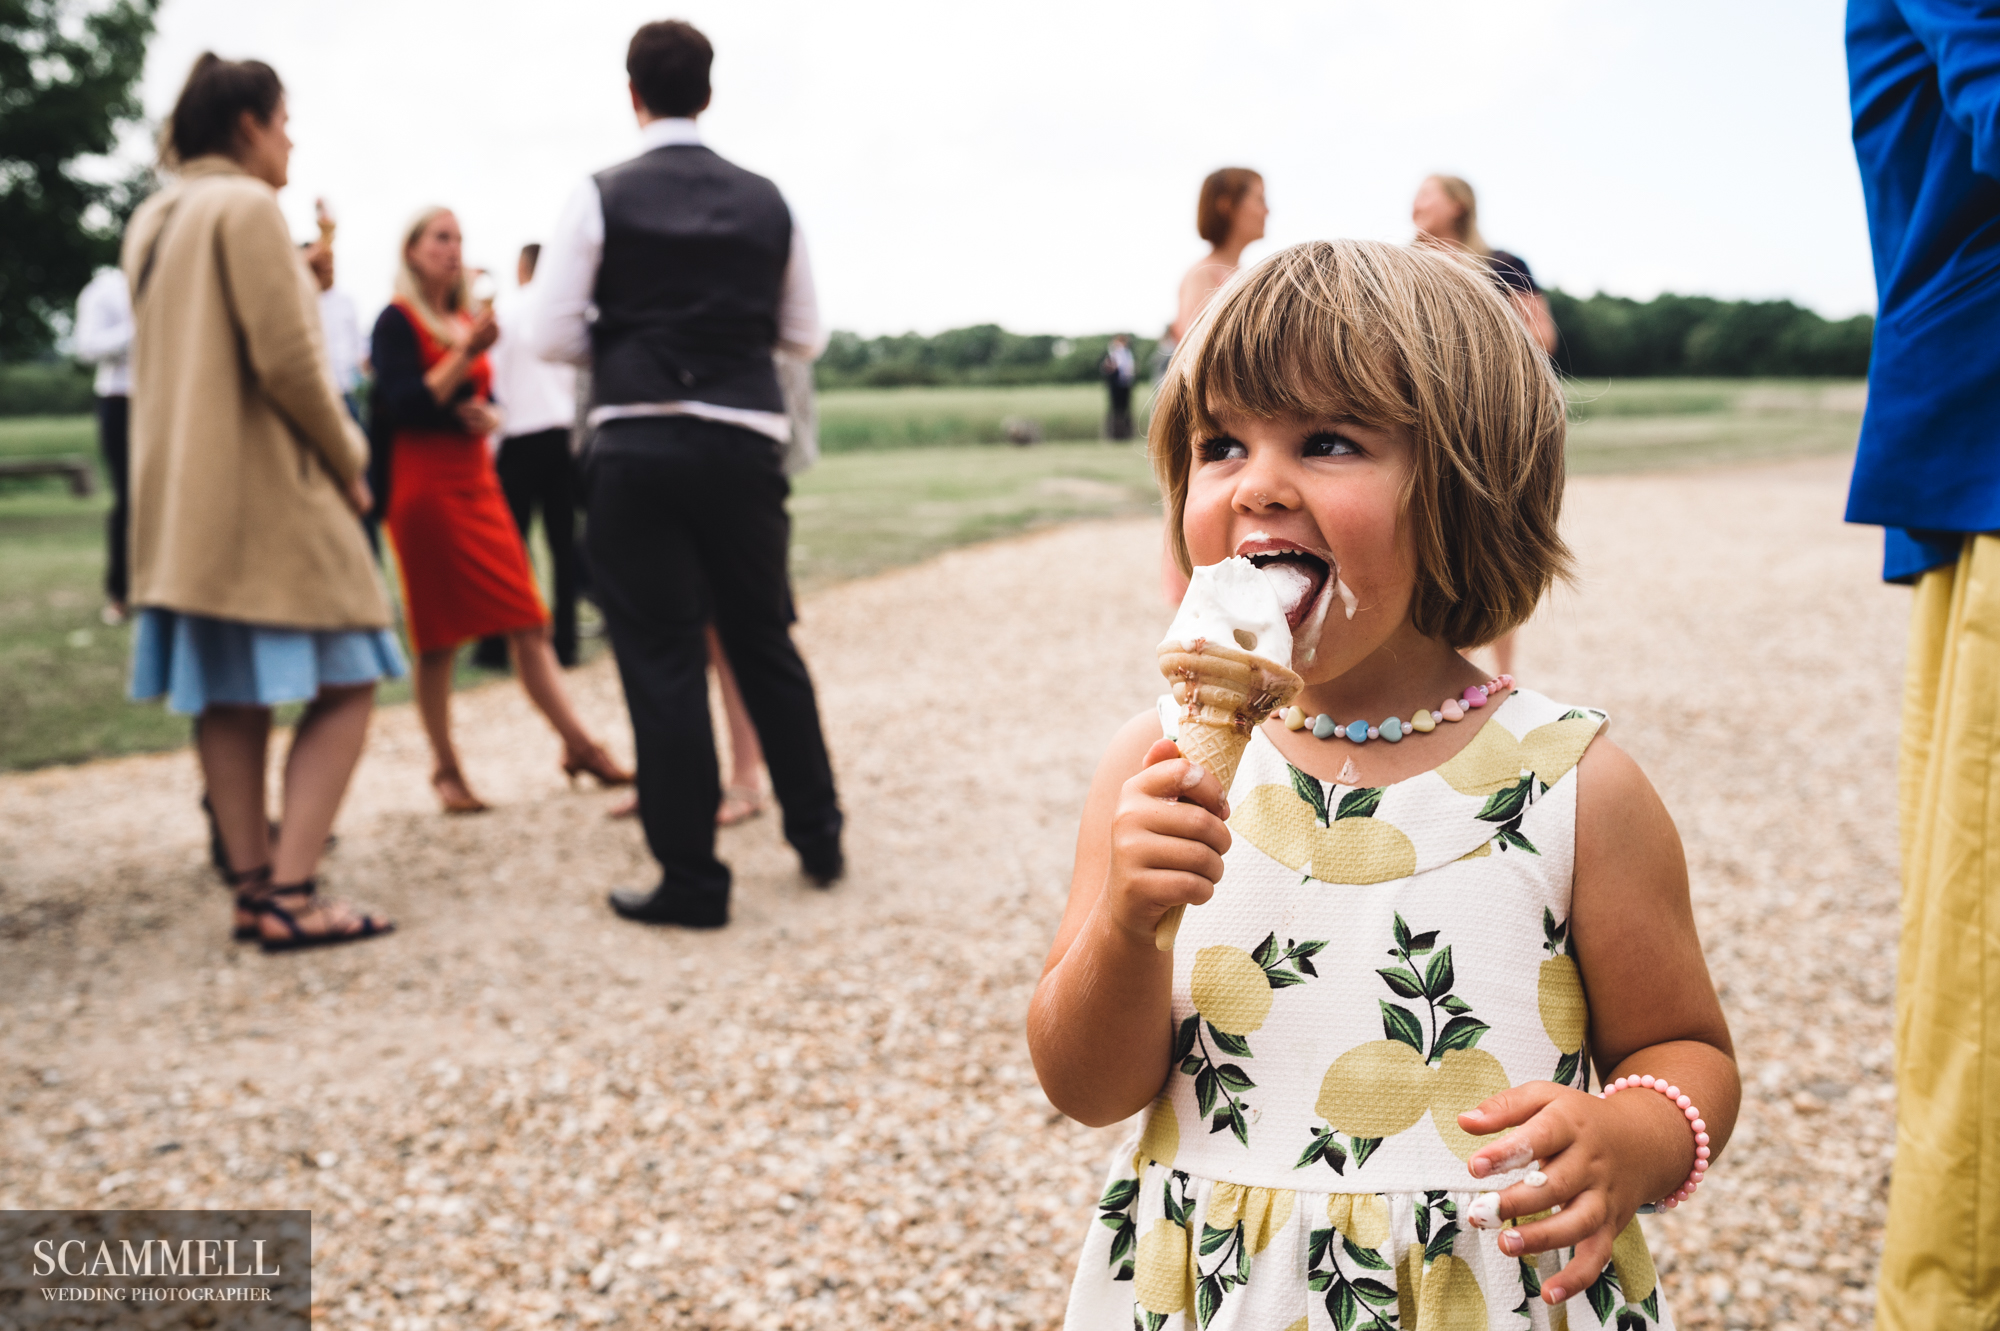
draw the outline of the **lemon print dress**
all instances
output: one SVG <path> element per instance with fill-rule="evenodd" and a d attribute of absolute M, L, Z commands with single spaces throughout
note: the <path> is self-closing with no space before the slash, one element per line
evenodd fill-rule
<path fill-rule="evenodd" d="M 1542 1331 L 1546 1328 L 1646 1329 L 1672 1326 L 1637 1222 L 1618 1241 L 1615 1260 L 1593 1286 L 1553 1309 L 1535 1296 L 1570 1254 L 1515 1259 L 1463 1218 L 1475 1193 L 1511 1185 L 1524 1171 L 1475 1181 L 1465 1163 L 1482 1142 L 1458 1129 L 1456 1115 L 1508 1086 L 1541 1078 L 1586 1087 L 1586 1005 L 1568 930 L 1574 856 L 1576 764 L 1607 718 L 1518 690 L 1498 706 L 1465 749 L 1437 769 L 1382 788 L 1330 786 L 1292 767 L 1260 729 L 1245 753 L 1231 791 L 1233 844 L 1213 900 L 1187 910 L 1174 955 L 1175 1070 L 1118 1155 L 1086 1240 L 1067 1311 L 1068 1331 L 1356 1331 Z M 1162 728 L 1175 735 L 1178 708 L 1162 698 Z"/>

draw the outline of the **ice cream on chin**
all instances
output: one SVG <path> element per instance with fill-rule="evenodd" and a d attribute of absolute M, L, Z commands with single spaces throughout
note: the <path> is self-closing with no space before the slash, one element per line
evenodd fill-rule
<path fill-rule="evenodd" d="M 1286 705 L 1303 685 L 1291 668 L 1292 634 L 1279 584 L 1245 557 L 1236 557 L 1193 570 L 1189 588 L 1158 652 L 1159 665 L 1181 710 L 1177 741 L 1182 756 L 1213 772 L 1226 794 L 1252 733 L 1273 711 Z M 1175 906 L 1156 927 L 1156 944 L 1162 951 L 1171 949 L 1183 909 Z"/>

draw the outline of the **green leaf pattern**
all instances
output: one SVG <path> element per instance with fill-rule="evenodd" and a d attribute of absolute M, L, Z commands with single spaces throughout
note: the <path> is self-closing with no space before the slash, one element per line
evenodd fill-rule
<path fill-rule="evenodd" d="M 1183 1020 L 1176 1032 L 1174 1063 L 1181 1074 L 1192 1078 L 1198 1111 L 1209 1123 L 1209 1132 L 1230 1131 L 1242 1146 L 1248 1147 L 1250 1120 L 1243 1094 L 1256 1088 L 1255 1082 L 1241 1064 L 1219 1061 L 1216 1051 L 1231 1058 L 1247 1060 L 1255 1057 L 1246 1038 L 1221 1030 L 1194 1013 Z M 1311 959 L 1328 946 L 1328 940 L 1286 940 L 1281 949 L 1275 932 L 1268 934 L 1250 954 L 1272 989 L 1278 990 L 1302 984 L 1318 975 Z"/>

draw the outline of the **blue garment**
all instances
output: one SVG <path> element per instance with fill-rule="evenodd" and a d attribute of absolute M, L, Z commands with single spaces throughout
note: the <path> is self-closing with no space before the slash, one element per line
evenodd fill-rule
<path fill-rule="evenodd" d="M 136 619 L 130 697 L 137 702 L 166 696 L 169 712 L 197 716 L 210 705 L 269 706 L 312 699 L 323 686 L 355 685 L 406 674 L 404 659 L 394 635 L 386 629 L 308 630 L 276 628 L 144 606 Z"/>
<path fill-rule="evenodd" d="M 1867 404 L 1846 515 L 1848 521 L 1906 530 L 1886 540 L 1885 577 L 1899 581 L 1958 556 L 1957 534 L 2000 530 L 2000 5 L 1979 0 L 1850 0 L 1846 21 L 1853 135 L 1869 220 L 1878 298 Z"/>

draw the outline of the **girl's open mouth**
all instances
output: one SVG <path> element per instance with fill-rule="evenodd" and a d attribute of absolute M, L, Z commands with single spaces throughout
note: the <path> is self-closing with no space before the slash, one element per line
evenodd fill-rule
<path fill-rule="evenodd" d="M 1290 626 L 1295 630 L 1305 621 L 1328 582 L 1332 571 L 1329 561 L 1320 555 L 1287 542 L 1253 539 L 1237 552 L 1246 557 L 1270 579 Z"/>

